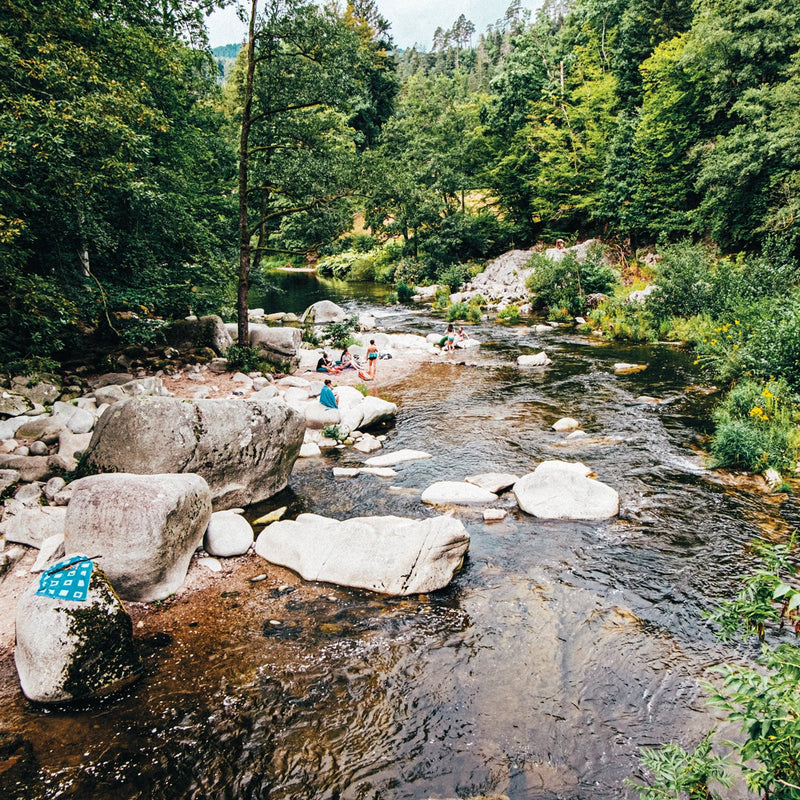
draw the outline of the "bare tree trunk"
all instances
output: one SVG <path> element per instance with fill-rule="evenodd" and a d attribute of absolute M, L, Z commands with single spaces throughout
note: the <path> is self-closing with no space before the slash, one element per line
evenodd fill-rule
<path fill-rule="evenodd" d="M 242 116 L 240 142 L 238 191 L 239 195 L 239 208 L 238 221 L 240 252 L 237 299 L 238 344 L 243 347 L 249 345 L 248 296 L 250 286 L 251 246 L 248 218 L 248 185 L 249 145 L 255 65 L 255 25 L 258 8 L 258 0 L 251 0 L 251 6 L 247 50 L 247 59 L 244 102 Z"/>

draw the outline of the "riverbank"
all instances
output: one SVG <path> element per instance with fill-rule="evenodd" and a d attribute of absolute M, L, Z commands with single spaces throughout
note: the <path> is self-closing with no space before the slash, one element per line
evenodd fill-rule
<path fill-rule="evenodd" d="M 272 566 L 251 551 L 248 555 L 232 559 L 218 559 L 222 570 L 214 572 L 204 565 L 203 553 L 194 557 L 183 585 L 170 600 L 156 605 L 126 603 L 136 625 L 141 624 L 143 630 L 136 632 L 146 636 L 150 626 L 148 616 L 155 614 L 170 624 L 180 626 L 189 622 L 215 592 L 240 591 L 255 574 L 266 574 L 265 585 L 298 584 L 301 580 L 289 572 Z M 395 389 L 425 363 L 457 363 L 464 353 L 443 353 L 423 345 L 424 339 L 409 347 L 409 337 L 396 340 L 392 358 L 378 360 L 375 380 L 366 383 L 354 369 L 331 376 L 334 385 L 366 385 L 370 393 L 377 396 L 384 389 Z M 8 572 L 0 581 L 0 662 L 13 659 L 15 628 L 14 618 L 18 600 L 38 576 L 30 571 L 39 553 L 35 548 L 19 546 L 25 554 L 11 566 Z M 174 397 L 191 399 L 202 389 L 210 398 L 246 397 L 254 391 L 237 382 L 235 373 L 214 373 L 205 365 L 185 367 L 173 375 L 160 375 L 165 387 Z M 315 381 L 326 377 L 314 370 L 319 354 L 318 350 L 303 350 L 299 367 L 290 376 Z M 312 586 L 309 590 L 312 594 L 316 591 Z"/>

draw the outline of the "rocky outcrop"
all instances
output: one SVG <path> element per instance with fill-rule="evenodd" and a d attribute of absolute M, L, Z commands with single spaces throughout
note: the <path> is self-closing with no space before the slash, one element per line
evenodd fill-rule
<path fill-rule="evenodd" d="M 452 517 L 440 516 L 422 520 L 409 519 L 393 516 L 356 518 L 340 521 L 312 514 L 301 514 L 297 519 L 277 522 L 267 527 L 257 538 L 255 548 L 257 553 L 271 563 L 290 568 L 307 580 L 322 581 L 369 590 L 387 595 L 405 595 L 430 592 L 445 587 L 452 579 L 469 547 L 469 535 L 462 523 Z"/>
<path fill-rule="evenodd" d="M 465 288 L 465 294 L 477 293 L 482 295 L 485 299 L 493 301 L 503 300 L 511 302 L 528 297 L 528 292 L 525 283 L 531 270 L 525 266 L 535 250 L 510 250 L 487 264 L 486 270 L 476 276 L 472 280 Z"/>
<path fill-rule="evenodd" d="M 281 399 L 260 400 L 228 399 L 184 400 L 154 397 L 127 400 L 114 406 L 101 417 L 85 455 L 85 462 L 88 472 L 109 473 L 119 472 L 143 474 L 174 473 L 197 473 L 203 477 L 211 490 L 215 510 L 247 506 L 267 499 L 285 487 L 302 443 L 305 426 L 302 418 Z"/>
<path fill-rule="evenodd" d="M 527 513 L 541 518 L 552 519 L 595 520 L 606 519 L 617 515 L 619 511 L 619 496 L 616 490 L 590 477 L 591 471 L 582 462 L 544 461 L 531 473 L 520 479 L 514 486 L 513 491 L 520 508 Z"/>
<path fill-rule="evenodd" d="M 124 599 L 146 602 L 164 599 L 178 589 L 184 580 L 193 553 L 200 546 L 211 516 L 211 495 L 204 479 L 196 474 L 131 475 L 123 474 L 96 475 L 74 482 L 72 498 L 68 504 L 64 527 L 66 553 L 84 552 L 98 558 L 114 587 Z"/>
<path fill-rule="evenodd" d="M 28 699 L 40 703 L 60 703 L 97 698 L 114 692 L 128 685 L 140 676 L 141 662 L 133 640 L 131 619 L 103 572 L 95 566 L 88 579 L 88 589 L 84 601 L 37 594 L 50 569 L 34 582 L 19 600 L 16 613 L 16 644 L 14 656 L 22 691 Z"/>

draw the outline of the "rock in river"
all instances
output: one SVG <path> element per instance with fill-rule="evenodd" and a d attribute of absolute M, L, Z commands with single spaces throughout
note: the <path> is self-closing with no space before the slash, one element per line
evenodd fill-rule
<path fill-rule="evenodd" d="M 133 640 L 131 619 L 102 571 L 94 565 L 87 579 L 88 587 L 82 599 L 64 598 L 56 591 L 54 596 L 39 593 L 42 582 L 47 580 L 47 572 L 33 583 L 20 599 L 17 606 L 15 660 L 22 690 L 27 698 L 38 703 L 61 703 L 98 697 L 117 691 L 135 680 L 141 672 L 141 663 Z"/>
<path fill-rule="evenodd" d="M 301 514 L 294 520 L 279 521 L 268 526 L 256 540 L 255 551 L 269 562 L 290 568 L 307 580 L 313 580 L 366 589 L 387 595 L 406 595 L 431 592 L 448 585 L 469 547 L 469 534 L 461 522 L 451 517 L 440 516 L 419 520 L 390 516 L 363 517 L 340 521 L 312 514 Z"/>
<path fill-rule="evenodd" d="M 591 470 L 581 462 L 544 461 L 531 473 L 523 477 L 515 485 L 513 491 L 522 510 L 537 517 L 550 519 L 599 520 L 616 516 L 619 510 L 619 496 L 615 489 L 589 477 Z"/>

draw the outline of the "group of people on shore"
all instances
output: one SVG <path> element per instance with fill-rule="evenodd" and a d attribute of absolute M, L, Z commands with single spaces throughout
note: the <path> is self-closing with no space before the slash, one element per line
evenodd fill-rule
<path fill-rule="evenodd" d="M 361 362 L 356 354 L 350 352 L 349 347 L 344 348 L 338 361 L 332 361 L 325 350 L 317 363 L 316 371 L 332 374 L 337 374 L 348 369 L 353 369 L 365 381 L 374 380 L 376 375 L 379 352 L 374 339 L 371 339 L 366 352 L 366 366 Z"/>

